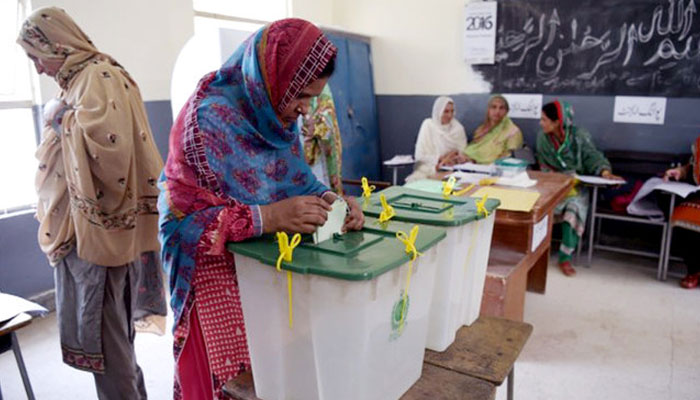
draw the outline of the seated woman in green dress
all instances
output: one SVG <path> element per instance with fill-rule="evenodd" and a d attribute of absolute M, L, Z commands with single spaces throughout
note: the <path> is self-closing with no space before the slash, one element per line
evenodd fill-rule
<path fill-rule="evenodd" d="M 488 100 L 486 117 L 483 123 L 475 130 L 472 141 L 460 151 L 456 151 L 443 155 L 438 162 L 442 165 L 451 165 L 460 163 L 471 162 L 482 164 L 489 164 L 500 158 L 511 156 L 513 151 L 523 146 L 523 138 L 520 128 L 508 117 L 509 105 L 506 98 L 500 95 L 494 95 Z"/>
<path fill-rule="evenodd" d="M 610 179 L 623 179 L 612 174 L 611 164 L 595 146 L 588 131 L 573 124 L 574 111 L 568 103 L 561 101 L 554 101 L 543 106 L 540 124 L 542 130 L 538 135 L 536 144 L 537 148 L 537 160 L 541 170 L 584 175 L 597 175 Z M 559 251 L 559 266 L 563 273 L 568 276 L 574 275 L 576 271 L 571 264 L 572 255 L 584 231 L 589 201 L 589 193 L 587 189 L 577 185 L 554 210 L 555 223 L 562 223 L 562 239 Z"/>
<path fill-rule="evenodd" d="M 498 95 L 494 95 L 488 101 L 486 117 L 483 123 L 477 127 L 472 140 L 467 147 L 463 150 L 464 162 L 470 161 L 481 164 L 490 164 L 499 158 L 511 156 L 513 151 L 522 147 L 523 143 L 523 138 L 522 133 L 518 126 L 508 117 L 509 105 L 505 97 Z"/>

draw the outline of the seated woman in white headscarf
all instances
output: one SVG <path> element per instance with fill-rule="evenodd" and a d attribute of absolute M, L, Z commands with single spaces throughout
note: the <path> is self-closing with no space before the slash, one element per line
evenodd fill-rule
<path fill-rule="evenodd" d="M 406 178 L 407 182 L 428 178 L 436 173 L 440 166 L 442 161 L 447 155 L 454 154 L 465 147 L 467 143 L 467 138 L 463 126 L 454 117 L 455 110 L 453 101 L 450 97 L 440 96 L 436 100 L 433 106 L 432 117 L 424 120 L 420 128 L 416 144 L 415 153 L 416 164 L 413 173 Z"/>

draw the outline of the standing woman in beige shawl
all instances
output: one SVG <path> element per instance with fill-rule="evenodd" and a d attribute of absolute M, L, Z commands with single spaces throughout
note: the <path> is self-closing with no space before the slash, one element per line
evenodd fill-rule
<path fill-rule="evenodd" d="M 38 72 L 53 77 L 62 89 L 58 97 L 45 108 L 42 141 L 37 151 L 39 166 L 36 181 L 38 196 L 39 244 L 55 269 L 56 303 L 63 360 L 68 365 L 94 373 L 99 399 L 146 399 L 144 380 L 134 354 L 134 318 L 142 319 L 153 328 L 163 327 L 162 317 L 166 312 L 160 268 L 156 202 L 158 194 L 156 182 L 162 166 L 162 160 L 154 143 L 138 87 L 125 70 L 110 57 L 98 51 L 86 35 L 63 10 L 51 7 L 38 9 L 30 15 L 21 28 L 18 41 L 35 64 Z"/>
<path fill-rule="evenodd" d="M 416 163 L 413 173 L 406 178 L 407 182 L 428 178 L 436 173 L 441 164 L 450 164 L 448 160 L 452 158 L 467 145 L 466 133 L 461 123 L 454 118 L 455 111 L 454 102 L 450 97 L 440 96 L 436 100 L 433 106 L 432 117 L 425 119 L 421 125 L 416 143 L 415 154 Z"/>

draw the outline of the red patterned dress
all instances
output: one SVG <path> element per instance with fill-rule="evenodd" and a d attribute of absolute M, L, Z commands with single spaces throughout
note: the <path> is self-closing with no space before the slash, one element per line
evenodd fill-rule
<path fill-rule="evenodd" d="M 189 400 L 222 399 L 224 383 L 251 367 L 234 257 L 225 248 L 226 243 L 261 235 L 263 230 L 260 207 L 295 196 L 320 195 L 329 190 L 316 179 L 303 157 L 298 131 L 281 120 L 282 112 L 298 103 L 303 89 L 316 80 L 337 51 L 316 26 L 300 19 L 285 19 L 266 26 L 246 40 L 221 69 L 204 77 L 178 116 L 171 130 L 168 159 L 159 181 L 160 193 L 158 203 L 163 265 L 170 277 L 171 305 L 174 314 L 175 398 Z"/>

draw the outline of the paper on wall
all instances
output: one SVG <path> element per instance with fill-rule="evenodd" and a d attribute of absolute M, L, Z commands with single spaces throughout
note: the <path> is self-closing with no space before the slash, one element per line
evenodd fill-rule
<path fill-rule="evenodd" d="M 534 252 L 539 246 L 542 242 L 546 236 L 548 231 L 548 215 L 545 215 L 542 219 L 533 226 L 532 231 L 532 235 L 531 252 Z"/>
<path fill-rule="evenodd" d="M 508 116 L 512 118 L 540 119 L 543 100 L 543 94 L 502 94 L 507 99 L 509 107 Z"/>
<path fill-rule="evenodd" d="M 495 54 L 497 19 L 497 2 L 493 1 L 486 1 L 484 2 L 471 2 L 465 5 L 464 46 L 464 57 L 466 62 L 470 64 L 494 64 L 495 60 Z"/>
<path fill-rule="evenodd" d="M 662 97 L 623 96 L 622 96 L 616 96 L 615 99 L 613 122 L 624 123 L 655 124 L 664 125 L 666 106 L 666 98 Z"/>

